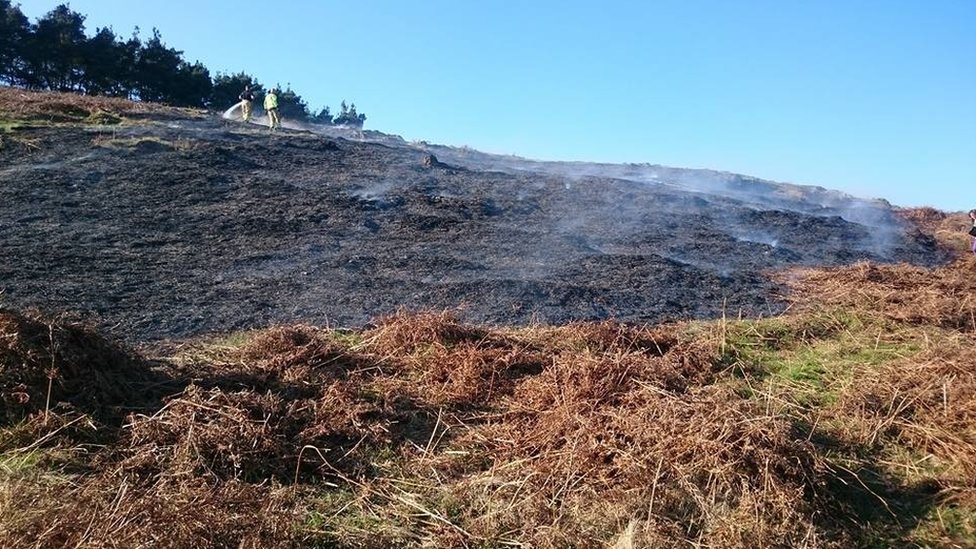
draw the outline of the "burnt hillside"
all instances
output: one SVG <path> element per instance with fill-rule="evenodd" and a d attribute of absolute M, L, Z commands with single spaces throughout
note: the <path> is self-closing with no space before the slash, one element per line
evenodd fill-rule
<path fill-rule="evenodd" d="M 862 260 L 936 263 L 945 259 L 932 240 L 898 222 L 883 202 L 852 201 L 848 209 L 834 192 L 829 205 L 815 203 L 822 193 L 797 194 L 796 187 L 739 179 L 722 186 L 692 184 L 694 171 L 666 170 L 631 178 L 623 167 L 569 171 L 570 164 L 525 162 L 466 151 L 405 143 L 397 139 L 348 139 L 295 130 L 269 136 L 263 128 L 210 117 L 148 112 L 119 124 L 32 124 L 19 128 L 0 150 L 0 298 L 7 305 L 94 313 L 100 323 L 133 340 L 149 340 L 294 321 L 353 327 L 396 309 L 460 308 L 467 321 L 505 324 L 614 318 L 642 322 L 721 315 L 766 315 L 781 310 L 778 289 L 766 273 L 793 265 L 840 265 Z M 422 157 L 433 151 L 442 162 L 425 167 Z"/>

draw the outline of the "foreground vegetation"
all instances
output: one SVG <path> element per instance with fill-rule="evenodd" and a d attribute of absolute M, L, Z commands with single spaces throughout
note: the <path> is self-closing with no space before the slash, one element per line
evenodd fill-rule
<path fill-rule="evenodd" d="M 0 311 L 0 545 L 7 547 L 275 547 L 532 547 L 601 546 L 806 547 L 893 546 L 970 547 L 976 545 L 976 314 L 973 304 L 972 257 L 935 270 L 862 264 L 838 269 L 785 273 L 795 301 L 787 314 L 775 318 L 636 327 L 611 322 L 505 329 L 463 325 L 446 313 L 396 314 L 361 332 L 292 326 L 158 346 L 135 354 L 64 318 Z M 922 210 L 909 215 L 954 246 L 959 219 Z"/>

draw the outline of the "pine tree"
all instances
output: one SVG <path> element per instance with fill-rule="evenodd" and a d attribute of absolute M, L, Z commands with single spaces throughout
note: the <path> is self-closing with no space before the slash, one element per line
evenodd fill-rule
<path fill-rule="evenodd" d="M 317 124 L 330 125 L 333 123 L 333 116 L 328 106 L 325 106 L 316 114 L 310 117 L 310 121 Z"/>
<path fill-rule="evenodd" d="M 119 50 L 125 46 L 118 41 L 116 36 L 110 28 L 101 28 L 85 43 L 82 68 L 83 72 L 81 83 L 85 92 L 92 95 L 117 95 L 121 93 L 119 89 L 120 74 L 124 71 L 120 64 L 124 54 Z"/>
<path fill-rule="evenodd" d="M 173 80 L 177 75 L 183 62 L 182 52 L 168 47 L 163 43 L 158 29 L 153 28 L 153 38 L 143 44 L 138 53 L 135 69 L 135 90 L 139 98 L 145 101 L 164 102 L 172 96 Z"/>
<path fill-rule="evenodd" d="M 0 0 L 0 82 L 11 84 L 23 84 L 24 56 L 31 30 L 28 18 L 22 12 L 18 6 L 13 6 L 10 0 Z"/>
<path fill-rule="evenodd" d="M 24 54 L 27 72 L 24 79 L 26 87 L 66 91 L 80 91 L 83 72 L 82 67 L 87 39 L 84 32 L 84 16 L 70 10 L 67 5 L 62 4 L 38 20 L 27 42 L 27 47 Z"/>

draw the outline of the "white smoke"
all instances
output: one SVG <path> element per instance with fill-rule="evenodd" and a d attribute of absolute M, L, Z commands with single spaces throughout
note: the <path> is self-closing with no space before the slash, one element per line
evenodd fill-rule
<path fill-rule="evenodd" d="M 741 229 L 733 227 L 730 231 L 731 235 L 738 240 L 744 242 L 748 242 L 766 245 L 773 248 L 777 247 L 779 243 L 779 239 L 769 233 L 758 231 L 742 231 Z"/>
<path fill-rule="evenodd" d="M 685 204 L 662 204 L 660 209 L 652 212 L 632 211 L 628 204 L 602 204 L 588 212 L 579 212 L 582 219 L 577 223 L 563 219 L 561 230 L 587 226 L 586 217 L 605 215 L 613 216 L 622 231 L 640 231 L 642 215 L 667 215 L 676 208 L 685 213 L 721 210 L 720 200 L 732 200 L 736 209 L 763 211 L 787 211 L 820 218 L 838 217 L 863 227 L 867 236 L 851 248 L 891 258 L 900 237 L 906 229 L 894 215 L 890 205 L 883 200 L 858 198 L 842 192 L 818 187 L 774 182 L 732 173 L 701 169 L 685 169 L 649 164 L 623 164 L 540 161 L 515 156 L 486 153 L 467 147 L 454 147 L 430 144 L 424 141 L 409 142 L 398 136 L 348 127 L 299 123 L 285 119 L 282 124 L 287 128 L 312 132 L 326 137 L 368 142 L 412 149 L 435 155 L 441 163 L 479 171 L 495 171 L 517 175 L 537 175 L 559 180 L 563 191 L 584 192 L 586 180 L 615 180 L 674 189 L 687 198 Z M 784 245 L 774 232 L 758 230 L 736 219 L 720 219 L 730 236 L 739 240 L 774 247 Z M 382 196 L 371 191 L 362 198 Z M 225 118 L 240 106 L 236 105 L 225 113 Z"/>
<path fill-rule="evenodd" d="M 364 201 L 374 202 L 383 201 L 386 195 L 394 188 L 395 184 L 391 181 L 381 181 L 377 182 L 372 182 L 362 183 L 358 185 L 351 186 L 348 192 L 349 195 Z"/>

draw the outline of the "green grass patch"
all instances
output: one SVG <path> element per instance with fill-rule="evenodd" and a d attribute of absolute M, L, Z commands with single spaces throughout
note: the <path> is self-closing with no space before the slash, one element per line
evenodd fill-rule
<path fill-rule="evenodd" d="M 29 151 L 39 149 L 38 139 L 28 137 L 28 130 L 49 125 L 44 123 L 17 118 L 10 118 L 0 115 L 0 150 L 16 146 Z"/>
<path fill-rule="evenodd" d="M 365 339 L 362 333 L 350 330 L 342 329 L 331 331 L 329 335 L 333 342 L 337 343 L 340 346 L 350 350 L 356 349 L 364 345 Z"/>
<path fill-rule="evenodd" d="M 66 466 L 70 467 L 78 464 L 82 459 L 79 448 L 68 446 L 54 439 L 45 440 L 46 435 L 56 431 L 58 427 L 50 426 L 48 433 L 38 431 L 36 426 L 25 420 L 0 430 L 0 483 L 24 479 L 50 478 L 55 480 L 66 478 L 62 471 Z"/>
<path fill-rule="evenodd" d="M 7 134 L 11 134 L 30 127 L 30 124 L 25 120 L 0 117 L 0 133 Z"/>
<path fill-rule="evenodd" d="M 909 536 L 919 547 L 976 547 L 976 508 L 963 505 L 950 505 L 944 504 L 933 507 L 923 519 L 912 531 Z"/>
<path fill-rule="evenodd" d="M 28 473 L 35 471 L 44 460 L 43 452 L 39 450 L 31 450 L 27 451 L 11 451 L 0 454 L 0 479 L 8 479 L 12 477 L 21 477 Z"/>
<path fill-rule="evenodd" d="M 914 448 L 896 444 L 888 444 L 879 452 L 876 460 L 882 470 L 886 471 L 892 478 L 896 478 L 905 485 L 915 484 L 942 477 L 947 471 L 947 464 L 937 456 Z"/>
<path fill-rule="evenodd" d="M 744 394 L 753 395 L 772 389 L 780 397 L 791 403 L 805 407 L 829 405 L 837 401 L 839 389 L 851 383 L 858 368 L 875 367 L 893 360 L 911 356 L 922 350 L 925 337 L 917 327 L 900 326 L 883 319 L 856 315 L 841 311 L 825 311 L 821 313 L 798 317 L 783 317 L 750 321 L 734 321 L 725 325 L 720 363 L 748 386 Z M 765 386 L 760 390 L 755 388 L 757 384 Z"/>
<path fill-rule="evenodd" d="M 213 341 L 212 345 L 217 347 L 224 348 L 238 349 L 242 348 L 250 342 L 253 337 L 254 333 L 250 331 L 237 331 L 225 335 Z"/>
<path fill-rule="evenodd" d="M 412 537 L 408 528 L 397 520 L 389 501 L 382 498 L 372 497 L 367 493 L 356 492 L 343 488 L 335 489 L 329 488 L 319 493 L 309 503 L 308 509 L 296 528 L 303 541 L 302 546 L 327 548 L 350 546 L 394 547 L 401 546 L 407 539 Z"/>
<path fill-rule="evenodd" d="M 184 348 L 174 355 L 166 357 L 168 361 L 177 364 L 204 364 L 208 363 L 221 364 L 238 360 L 240 352 L 253 338 L 257 332 L 253 331 L 236 331 L 199 340 Z"/>
<path fill-rule="evenodd" d="M 109 112 L 100 110 L 96 110 L 87 116 L 83 121 L 85 124 L 104 125 L 120 125 L 124 120 L 124 118 L 116 114 Z"/>

